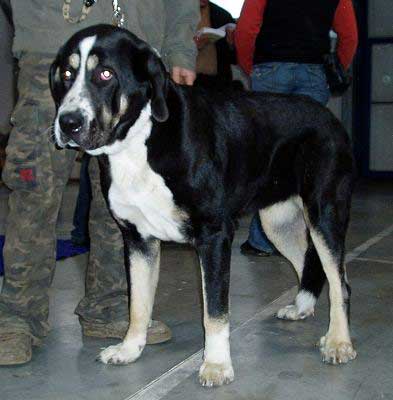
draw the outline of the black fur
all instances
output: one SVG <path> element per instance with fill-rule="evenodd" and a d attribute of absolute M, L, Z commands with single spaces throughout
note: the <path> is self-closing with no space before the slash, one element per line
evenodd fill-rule
<path fill-rule="evenodd" d="M 350 142 L 342 125 L 330 111 L 308 97 L 276 94 L 246 92 L 241 90 L 197 88 L 176 85 L 168 76 L 159 58 L 147 45 L 125 30 L 104 26 L 97 26 L 80 32 L 70 40 L 60 52 L 54 68 L 60 67 L 83 37 L 97 35 L 95 50 L 116 73 L 116 83 L 102 95 L 99 88 L 90 87 L 99 102 L 110 102 L 115 113 L 119 90 L 127 93 L 129 107 L 116 128 L 97 139 L 91 135 L 88 142 L 77 138 L 73 139 L 87 150 L 123 140 L 129 129 L 134 123 L 149 100 L 152 106 L 153 127 L 146 144 L 148 152 L 148 165 L 162 177 L 172 193 L 176 205 L 189 216 L 182 230 L 188 242 L 194 244 L 202 261 L 207 294 L 207 310 L 212 317 L 219 317 L 228 314 L 228 300 L 231 245 L 238 217 L 246 213 L 252 213 L 297 196 L 301 198 L 308 217 L 307 223 L 321 235 L 340 266 L 340 275 L 344 286 L 344 272 L 343 267 L 345 234 L 347 229 L 354 172 L 354 165 Z M 301 288 L 319 296 L 326 277 L 310 236 Z M 148 248 L 135 227 L 128 222 L 120 221 L 121 228 L 128 243 L 126 248 L 146 252 Z M 103 191 L 107 199 L 111 180 L 107 156 L 101 155 L 100 160 Z M 61 89 L 59 82 L 51 85 L 56 100 Z M 349 288 L 345 300 L 349 303 Z"/>

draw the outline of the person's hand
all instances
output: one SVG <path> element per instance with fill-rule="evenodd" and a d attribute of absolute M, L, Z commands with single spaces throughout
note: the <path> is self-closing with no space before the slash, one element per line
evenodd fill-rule
<path fill-rule="evenodd" d="M 193 85 L 196 75 L 194 71 L 184 68 L 176 66 L 172 68 L 172 70 L 171 75 L 173 80 L 178 84 Z"/>
<path fill-rule="evenodd" d="M 226 30 L 226 40 L 229 46 L 233 46 L 234 44 L 234 36 L 235 28 L 233 27 L 227 27 Z"/>
<path fill-rule="evenodd" d="M 210 41 L 210 40 L 207 36 L 203 35 L 196 35 L 194 38 L 194 40 L 196 44 L 198 50 L 200 50 L 207 45 Z"/>

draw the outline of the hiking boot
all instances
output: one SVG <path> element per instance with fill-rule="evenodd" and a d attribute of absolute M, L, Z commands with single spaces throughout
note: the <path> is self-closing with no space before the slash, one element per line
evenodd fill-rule
<path fill-rule="evenodd" d="M 0 366 L 13 365 L 17 365 L 26 363 L 30 361 L 32 357 L 32 339 L 30 335 L 22 333 L 2 333 L 0 336 Z"/>
<path fill-rule="evenodd" d="M 85 336 L 101 338 L 116 338 L 123 339 L 127 332 L 129 324 L 128 321 L 121 321 L 111 322 L 106 324 L 82 320 L 80 319 L 83 335 Z M 166 342 L 170 340 L 172 336 L 170 328 L 164 323 L 153 319 L 150 323 L 147 333 L 147 344 L 157 344 Z"/>

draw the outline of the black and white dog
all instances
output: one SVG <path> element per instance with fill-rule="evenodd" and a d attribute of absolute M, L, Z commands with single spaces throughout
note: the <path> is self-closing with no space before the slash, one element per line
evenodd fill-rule
<path fill-rule="evenodd" d="M 330 307 L 330 326 L 320 345 L 323 360 L 330 363 L 345 363 L 357 357 L 350 338 L 348 322 L 350 291 L 345 272 L 344 251 L 354 173 L 354 164 L 349 140 L 341 124 L 328 110 L 306 97 L 244 92 L 227 89 L 213 91 L 206 89 L 180 86 L 171 81 L 159 56 L 153 49 L 128 31 L 107 25 L 100 25 L 79 31 L 60 50 L 50 72 L 51 89 L 57 108 L 54 130 L 55 141 L 59 147 L 79 147 L 99 159 L 102 189 L 108 205 L 123 234 L 127 266 L 130 270 L 131 282 L 130 326 L 124 341 L 101 352 L 100 359 L 105 363 L 123 364 L 135 361 L 144 349 L 158 279 L 161 240 L 193 243 L 199 256 L 203 281 L 205 342 L 204 361 L 199 373 L 202 385 L 212 386 L 230 382 L 234 377 L 229 346 L 229 291 L 231 246 L 237 219 L 242 213 L 259 211 L 263 227 L 270 240 L 293 265 L 299 277 L 300 289 L 294 303 L 277 312 L 280 318 L 295 320 L 304 318 L 312 314 L 326 277 L 329 283 Z"/>

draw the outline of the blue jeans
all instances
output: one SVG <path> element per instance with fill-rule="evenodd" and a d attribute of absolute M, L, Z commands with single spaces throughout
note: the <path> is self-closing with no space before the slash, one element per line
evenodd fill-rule
<path fill-rule="evenodd" d="M 329 91 L 323 66 L 324 65 L 316 64 L 286 63 L 282 62 L 269 62 L 256 65 L 251 76 L 251 87 L 253 91 L 261 91 L 279 93 L 307 95 L 324 105 L 326 105 L 329 99 Z M 248 242 L 254 247 L 265 252 L 272 253 L 274 248 L 263 231 L 258 213 L 256 213 L 253 218 L 250 225 L 249 230 Z"/>

